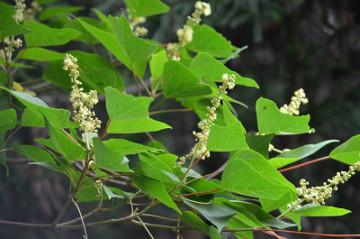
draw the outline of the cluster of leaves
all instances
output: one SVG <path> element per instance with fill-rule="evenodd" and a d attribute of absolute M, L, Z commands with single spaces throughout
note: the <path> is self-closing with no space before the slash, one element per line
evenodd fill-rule
<path fill-rule="evenodd" d="M 254 80 L 244 77 L 226 67 L 225 63 L 238 55 L 241 49 L 235 47 L 213 28 L 204 24 L 194 26 L 192 41 L 180 49 L 181 61 L 175 61 L 168 58 L 165 45 L 152 40 L 139 38 L 134 35 L 124 14 L 118 17 L 107 16 L 93 8 L 98 20 L 86 17 L 71 17 L 67 14 L 81 10 L 81 8 L 46 8 L 48 0 L 37 1 L 46 9 L 38 16 L 39 21 L 28 20 L 20 24 L 13 19 L 14 7 L 0 2 L 0 39 L 12 36 L 22 36 L 26 44 L 13 61 L 2 59 L 0 63 L 4 71 L 0 72 L 1 100 L 9 103 L 0 110 L 0 131 L 1 135 L 0 162 L 5 166 L 6 153 L 10 150 L 18 152 L 35 164 L 66 175 L 71 185 L 71 190 L 62 210 L 49 228 L 68 229 L 84 228 L 86 234 L 86 223 L 82 220 L 94 214 L 120 206 L 130 208 L 127 217 L 92 223 L 98 225 L 117 222 L 129 222 L 146 227 L 157 227 L 171 229 L 180 234 L 182 230 L 195 230 L 214 238 L 224 238 L 223 232 L 232 232 L 239 238 L 253 238 L 253 231 L 269 231 L 297 226 L 301 230 L 301 216 L 340 216 L 350 212 L 344 209 L 310 204 L 296 210 L 287 211 L 287 205 L 298 199 L 296 187 L 281 174 L 278 169 L 307 157 L 336 140 L 328 140 L 317 144 L 307 145 L 269 157 L 269 145 L 274 137 L 311 133 L 315 131 L 309 127 L 310 115 L 297 116 L 281 113 L 275 103 L 269 99 L 259 98 L 256 103 L 258 134 L 249 134 L 237 116 L 231 104 L 244 104 L 224 94 L 223 103 L 216 111 L 217 116 L 208 138 L 207 149 L 212 152 L 230 152 L 225 169 L 210 174 L 221 175 L 218 179 L 211 179 L 206 175 L 201 175 L 192 169 L 199 160 L 187 166 L 177 166 L 176 162 L 179 156 L 168 151 L 163 144 L 152 137 L 150 133 L 175 127 L 149 117 L 166 100 L 175 99 L 186 109 L 194 111 L 200 119 L 204 119 L 211 99 L 218 91 L 217 82 L 221 82 L 223 73 L 236 75 L 235 85 L 259 88 Z M 43 79 L 67 92 L 71 92 L 71 83 L 67 72 L 63 70 L 64 53 L 56 51 L 52 47 L 66 44 L 74 40 L 87 45 L 100 47 L 109 54 L 106 59 L 95 52 L 71 51 L 66 52 L 77 58 L 82 86 L 87 91 L 92 89 L 105 96 L 108 123 L 102 125 L 102 136 L 93 139 L 92 147 L 88 149 L 76 129 L 80 126 L 70 120 L 70 110 L 50 108 L 42 99 L 14 89 L 12 74 L 14 69 L 26 68 L 32 61 L 49 62 L 48 67 L 42 74 Z M 169 7 L 158 0 L 125 0 L 132 17 L 147 17 L 168 12 Z M 355 136 L 330 152 L 329 157 L 350 165 L 360 160 L 359 136 Z M 42 147 L 19 144 L 10 140 L 23 127 L 45 127 L 50 138 L 33 139 Z M 60 222 L 71 200 L 76 205 L 80 202 L 99 201 L 98 207 L 88 214 L 68 222 Z M 150 215 L 151 209 L 161 203 L 179 215 L 175 219 L 162 214 L 165 224 L 153 224 L 145 222 L 140 218 Z M 119 72 L 131 72 L 138 88 L 138 96 L 125 93 L 127 88 Z M 127 134 L 149 134 L 150 142 L 146 145 L 123 139 Z M 144 84 L 148 96 L 142 96 L 138 81 Z M 132 160 L 138 159 L 137 166 L 129 166 L 129 154 Z M 111 200 L 111 206 L 103 208 L 103 202 Z M 287 213 L 275 217 L 276 210 Z M 292 221 L 283 221 L 287 217 Z"/>

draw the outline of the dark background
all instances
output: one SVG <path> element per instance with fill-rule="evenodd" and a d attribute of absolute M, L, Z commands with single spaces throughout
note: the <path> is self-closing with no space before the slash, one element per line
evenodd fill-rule
<path fill-rule="evenodd" d="M 272 143 L 278 148 L 295 148 L 308 143 L 315 143 L 329 139 L 339 139 L 341 143 L 360 132 L 360 74 L 359 70 L 360 44 L 359 40 L 360 0 L 330 0 L 326 1 L 292 0 L 214 0 L 210 2 L 212 9 L 212 15 L 204 18 L 203 22 L 213 27 L 238 47 L 248 46 L 248 49 L 240 53 L 240 57 L 229 62 L 227 66 L 242 75 L 254 79 L 260 86 L 259 90 L 238 86 L 229 94 L 234 98 L 247 104 L 248 109 L 236 106 L 240 119 L 248 131 L 256 131 L 255 102 L 261 96 L 273 100 L 280 106 L 289 102 L 291 96 L 295 90 L 303 87 L 310 103 L 301 107 L 301 114 L 311 114 L 310 126 L 316 129 L 316 133 L 311 135 L 277 137 Z M 9 164 L 10 177 L 6 177 L 4 168 L 0 168 L 0 219 L 36 223 L 48 223 L 53 221 L 65 200 L 68 181 L 64 176 L 36 166 Z M 303 218 L 303 232 L 342 233 L 360 233 L 360 192 L 359 188 L 360 176 L 356 174 L 348 183 L 340 186 L 331 199 L 326 201 L 327 205 L 342 207 L 352 210 L 352 214 L 337 218 Z M 165 144 L 173 154 L 184 155 L 189 151 L 194 142 L 191 131 L 196 129 L 198 118 L 193 112 L 161 115 L 155 117 L 169 123 L 175 130 L 155 133 L 154 136 Z M 145 25 L 149 30 L 148 37 L 163 43 L 176 41 L 176 30 L 185 23 L 185 17 L 192 12 L 195 1 L 180 1 L 164 0 L 172 10 L 164 15 L 150 17 Z M 305 178 L 313 185 L 320 185 L 341 170 L 347 170 L 347 166 L 332 160 L 316 164 L 283 174 L 296 185 L 301 178 Z M 125 7 L 123 1 L 76 0 L 55 2 L 48 6 L 84 6 L 86 9 L 74 15 L 95 17 L 90 8 L 96 8 L 104 13 L 119 16 Z M 143 228 L 127 224 L 88 228 L 89 238 L 149 238 Z M 0 238 L 82 238 L 82 230 L 57 232 L 44 230 L 32 230 L 0 226 Z M 39 97 L 53 106 L 70 108 L 68 100 L 68 93 L 54 88 L 45 82 L 29 87 L 36 91 Z M 226 154 L 213 154 L 212 158 L 201 163 L 197 169 L 201 173 L 212 172 L 226 161 Z M 17 137 L 23 143 L 31 144 L 33 138 L 46 137 L 46 132 L 38 129 L 23 129 Z M 38 71 L 18 71 L 12 76 L 19 82 L 39 78 Z M 164 230 L 150 229 L 156 238 L 175 238 L 175 234 Z M 333 144 L 308 159 L 325 156 L 337 145 Z M 67 45 L 58 50 L 62 51 L 83 48 L 83 43 Z M 118 217 L 127 213 L 127 209 L 110 212 L 110 217 Z M 72 206 L 64 219 L 70 219 L 78 215 Z M 129 87 L 132 83 L 129 73 L 120 72 Z M 280 234 L 288 238 L 322 238 L 288 234 Z M 183 233 L 184 238 L 204 238 L 199 234 Z M 165 106 L 172 108 L 180 107 L 178 103 L 170 100 Z M 131 136 L 138 142 L 146 142 L 148 138 L 141 136 Z M 92 204 L 81 204 L 85 211 L 91 209 Z M 256 233 L 256 238 L 268 238 L 262 233 Z M 159 208 L 160 213 L 168 213 L 166 208 Z M 96 219 L 106 219 L 109 215 L 105 214 Z M 100 102 L 97 115 L 101 113 L 102 107 Z M 11 153 L 9 157 L 15 158 L 19 156 Z"/>

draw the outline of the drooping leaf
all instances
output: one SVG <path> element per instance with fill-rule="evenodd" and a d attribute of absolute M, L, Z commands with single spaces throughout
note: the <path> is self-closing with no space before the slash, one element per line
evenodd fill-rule
<path fill-rule="evenodd" d="M 67 43 L 71 40 L 77 37 L 80 33 L 72 29 L 59 29 L 51 28 L 46 25 L 36 22 L 30 20 L 24 21 L 24 26 L 32 31 L 24 34 L 25 40 L 28 47 L 47 46 L 52 46 L 63 45 Z"/>
<path fill-rule="evenodd" d="M 219 232 L 223 229 L 223 228 L 228 222 L 231 217 L 236 214 L 236 211 L 227 207 L 222 206 L 213 204 L 201 204 L 186 200 L 183 200 L 186 204 L 192 208 L 196 209 L 198 211 L 208 220 L 213 224 L 215 225 Z"/>
<path fill-rule="evenodd" d="M 113 88 L 109 87 L 105 89 L 106 105 L 107 111 L 110 118 L 111 122 L 108 128 L 108 133 L 132 133 L 149 132 L 156 131 L 167 128 L 171 128 L 171 127 L 161 122 L 148 118 L 148 109 L 152 99 L 148 97 L 136 97 L 122 93 Z"/>
<path fill-rule="evenodd" d="M 39 16 L 39 20 L 41 21 L 50 19 L 54 17 L 55 17 L 60 14 L 76 12 L 84 9 L 84 7 L 52 7 L 44 10 Z"/>
<path fill-rule="evenodd" d="M 222 82 L 222 75 L 226 73 L 230 75 L 233 74 L 235 75 L 235 84 L 240 85 L 251 87 L 259 88 L 258 84 L 252 79 L 240 76 L 238 73 L 229 69 L 223 64 L 217 60 L 208 53 L 200 52 L 193 60 L 189 68 L 197 74 L 200 78 L 214 81 L 218 82 Z"/>
<path fill-rule="evenodd" d="M 154 197 L 162 203 L 167 206 L 173 209 L 179 213 L 181 214 L 181 212 L 170 196 L 165 188 L 164 184 L 160 181 L 150 178 L 146 176 L 130 176 L 131 181 L 141 189 Z"/>
<path fill-rule="evenodd" d="M 254 197 L 269 199 L 275 201 L 281 199 L 281 196 L 287 193 L 296 194 L 296 188 L 289 182 L 260 154 L 249 149 L 240 151 L 231 157 L 227 164 L 221 180 L 224 189 L 241 194 Z"/>
<path fill-rule="evenodd" d="M 199 78 L 197 77 L 195 73 L 185 66 L 179 62 L 171 60 L 166 63 L 164 67 L 163 82 L 163 88 L 165 97 L 169 98 L 186 97 L 195 96 L 206 95 L 211 93 L 211 88 L 205 84 L 200 82 Z"/>
<path fill-rule="evenodd" d="M 241 213 L 237 213 L 234 217 L 230 218 L 226 227 L 230 229 L 234 229 L 249 228 L 249 225 L 248 225 L 237 219 L 235 219 L 242 215 Z M 251 231 L 240 231 L 236 233 L 241 235 L 242 236 L 237 236 L 238 239 L 246 238 L 249 239 L 253 239 L 253 232 Z"/>
<path fill-rule="evenodd" d="M 325 146 L 331 143 L 338 142 L 340 142 L 337 140 L 328 140 L 315 144 L 308 144 L 292 150 L 284 152 L 271 159 L 270 162 L 275 168 L 280 168 L 304 158 L 308 157 L 308 156 L 313 154 Z"/>
<path fill-rule="evenodd" d="M 65 54 L 54 51 L 48 49 L 42 48 L 34 47 L 32 48 L 28 48 L 24 50 L 22 50 L 19 54 L 20 57 L 21 55 L 21 59 L 33 60 L 38 61 L 55 61 L 62 60 L 65 58 Z"/>
<path fill-rule="evenodd" d="M 198 26 L 198 25 L 193 28 L 194 32 L 193 33 L 193 40 L 185 46 L 186 48 L 192 51 L 197 52 L 204 52 L 209 54 L 217 58 L 226 58 L 232 55 L 237 48 L 231 45 L 231 42 L 227 41 L 221 34 L 215 31 L 212 27 L 205 25 Z"/>
<path fill-rule="evenodd" d="M 245 136 L 243 131 L 243 127 L 239 121 L 238 123 L 223 127 L 215 124 L 211 128 L 208 140 L 207 147 L 208 151 L 223 152 L 236 151 L 238 150 L 247 149 L 248 147 L 246 143 Z"/>
<path fill-rule="evenodd" d="M 38 162 L 45 162 L 50 163 L 54 165 L 54 161 L 50 154 L 45 150 L 35 146 L 31 145 L 20 145 L 17 143 L 13 143 L 11 147 L 13 149 L 17 152 L 21 154 L 27 158 L 33 161 Z"/>
<path fill-rule="evenodd" d="M 95 8 L 90 9 L 94 12 L 101 21 L 103 23 L 106 25 L 106 30 L 111 31 L 112 28 L 110 20 L 109 21 L 108 17 L 105 16 L 102 12 Z"/>
<path fill-rule="evenodd" d="M 123 14 L 118 18 L 110 16 L 109 15 L 109 19 L 112 25 L 115 35 L 127 58 L 133 63 L 134 63 L 146 57 L 157 49 L 157 45 L 138 38 L 132 33 L 129 23 Z"/>
<path fill-rule="evenodd" d="M 342 216 L 346 214 L 351 213 L 352 212 L 346 209 L 336 207 L 319 205 L 315 204 L 307 204 L 298 209 L 293 212 L 296 215 L 311 217 L 325 217 Z"/>
<path fill-rule="evenodd" d="M 332 150 L 329 156 L 334 159 L 344 163 L 352 165 L 353 164 L 360 160 L 360 135 L 357 135 L 352 137 L 348 140 L 334 149 L 335 150 Z"/>
<path fill-rule="evenodd" d="M 10 129 L 12 129 L 16 126 L 17 122 L 17 115 L 15 110 L 11 108 L 6 110 L 0 111 L 0 134 Z"/>
<path fill-rule="evenodd" d="M 9 5 L 2 2 L 0 2 L 0 38 L 3 38 L 9 36 L 13 36 L 25 33 L 30 31 L 19 24 L 14 20 L 13 15 L 15 15 L 15 10 L 14 6 Z"/>
<path fill-rule="evenodd" d="M 195 228 L 204 233 L 207 233 L 209 229 L 209 226 L 204 222 L 196 215 L 193 212 L 189 211 L 184 211 L 179 219 L 183 222 L 194 228 Z"/>
<path fill-rule="evenodd" d="M 49 121 L 50 120 L 45 117 L 44 118 L 47 131 L 50 137 L 51 142 L 52 142 L 56 149 L 56 151 L 63 155 L 68 161 L 80 160 L 84 160 L 85 158 L 85 152 L 83 147 L 77 144 L 68 137 L 60 130 L 57 128 L 53 127 L 53 122 Z"/>
<path fill-rule="evenodd" d="M 115 171 L 120 172 L 132 172 L 128 165 L 128 160 L 124 155 L 119 152 L 110 149 L 102 142 L 98 139 L 97 138 L 93 138 L 94 148 L 95 151 L 96 167 L 103 169 Z"/>
<path fill-rule="evenodd" d="M 45 102 L 38 98 L 25 93 L 9 90 L 7 88 L 0 86 L 0 88 L 9 92 L 19 100 L 23 104 L 27 107 L 24 111 L 22 118 L 22 126 L 45 127 L 45 122 L 43 116 L 44 115 L 58 128 L 77 127 L 69 121 L 70 113 L 69 111 L 62 109 L 50 108 Z"/>
<path fill-rule="evenodd" d="M 142 17 L 140 16 L 146 17 L 160 14 L 165 13 L 169 11 L 169 7 L 165 4 L 158 0 L 125 0 L 125 2 L 130 12 L 133 17 Z"/>
<path fill-rule="evenodd" d="M 275 103 L 272 101 L 261 97 L 257 100 L 256 105 L 256 109 L 258 129 L 260 134 L 270 134 L 283 135 L 294 134 L 311 133 L 310 128 L 308 124 L 310 119 L 310 115 L 300 116 L 295 116 L 280 112 Z"/>

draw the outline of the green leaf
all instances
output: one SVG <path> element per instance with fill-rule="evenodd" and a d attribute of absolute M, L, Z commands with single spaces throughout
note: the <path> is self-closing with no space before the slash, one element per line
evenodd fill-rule
<path fill-rule="evenodd" d="M 46 162 L 51 164 L 55 166 L 54 163 L 55 163 L 53 159 L 49 153 L 45 150 L 35 146 L 31 145 L 20 145 L 16 142 L 12 144 L 11 148 L 15 150 L 17 152 L 21 154 L 27 158 L 33 161 L 38 162 Z"/>
<path fill-rule="evenodd" d="M 4 87 L 0 86 L 0 88 L 9 92 L 19 100 L 23 104 L 27 107 L 24 111 L 22 118 L 22 126 L 26 126 L 43 127 L 45 126 L 45 122 L 43 116 L 44 115 L 58 128 L 77 127 L 69 121 L 70 113 L 69 111 L 62 109 L 57 109 L 48 107 L 48 105 L 40 99 L 25 93 L 15 91 L 11 91 Z"/>
<path fill-rule="evenodd" d="M 112 150 L 116 151 L 122 154 L 123 155 L 127 155 L 140 153 L 145 152 L 156 152 L 163 151 L 158 149 L 129 141 L 122 139 L 111 139 L 107 141 L 103 141 L 106 147 L 107 147 Z"/>
<path fill-rule="evenodd" d="M 168 60 L 167 55 L 165 50 L 162 50 L 153 55 L 150 61 L 150 69 L 153 80 L 153 81 L 158 82 L 155 80 L 159 80 L 163 75 L 164 66 L 165 64 Z M 153 86 L 156 86 L 154 85 L 156 84 L 152 83 Z"/>
<path fill-rule="evenodd" d="M 325 146 L 331 143 L 338 142 L 340 142 L 337 140 L 328 140 L 315 144 L 308 144 L 292 150 L 284 152 L 271 159 L 270 162 L 275 168 L 280 168 L 304 158 L 309 156 L 313 154 Z"/>
<path fill-rule="evenodd" d="M 237 213 L 234 217 L 230 218 L 226 227 L 230 229 L 234 229 L 249 228 L 249 225 L 246 224 L 236 219 L 237 218 L 242 215 L 241 213 Z M 242 236 L 237 236 L 238 239 L 242 239 L 244 238 L 249 239 L 253 239 L 253 232 L 251 231 L 239 231 L 236 233 L 241 235 Z"/>
<path fill-rule="evenodd" d="M 61 154 L 69 161 L 79 160 L 80 161 L 85 159 L 85 152 L 83 147 L 77 144 L 69 138 L 61 131 L 58 129 L 54 127 L 53 122 L 50 122 L 48 118 L 44 117 L 45 121 L 46 128 L 51 140 L 57 151 Z"/>
<path fill-rule="evenodd" d="M 157 180 L 150 178 L 146 176 L 130 176 L 131 181 L 141 189 L 154 197 L 162 203 L 168 207 L 173 209 L 176 211 L 181 214 L 181 212 L 177 206 L 169 195 L 163 183 Z"/>
<path fill-rule="evenodd" d="M 237 48 L 231 45 L 231 42 L 227 41 L 221 34 L 215 31 L 212 27 L 205 25 L 198 25 L 193 28 L 194 32 L 192 41 L 186 45 L 186 48 L 192 51 L 197 52 L 204 52 L 218 58 L 226 58 L 232 55 Z"/>
<path fill-rule="evenodd" d="M 0 38 L 3 38 L 9 36 L 13 36 L 25 33 L 30 31 L 19 24 L 14 20 L 13 15 L 15 15 L 15 10 L 14 6 L 9 5 L 2 2 L 0 2 Z"/>
<path fill-rule="evenodd" d="M 148 118 L 148 109 L 152 99 L 148 97 L 136 97 L 122 93 L 113 88 L 109 87 L 105 89 L 106 105 L 107 111 L 110 118 L 111 122 L 108 128 L 108 133 L 132 133 L 149 132 L 156 131 L 167 128 L 171 128 L 171 127 L 161 122 Z"/>
<path fill-rule="evenodd" d="M 295 226 L 295 224 L 285 222 L 278 219 L 272 216 L 259 206 L 255 204 L 247 202 L 241 201 L 230 201 L 226 199 L 222 199 L 216 201 L 226 206 L 241 213 L 242 215 L 237 214 L 242 222 L 252 227 L 264 226 L 267 227 L 274 227 L 280 229 L 282 229 Z"/>
<path fill-rule="evenodd" d="M 239 121 L 238 123 L 223 127 L 215 124 L 211 128 L 208 140 L 207 147 L 208 151 L 223 152 L 236 151 L 238 150 L 247 149 L 248 147 L 245 140 L 245 136 L 243 131 L 243 127 Z"/>
<path fill-rule="evenodd" d="M 165 4 L 158 0 L 125 0 L 125 2 L 130 12 L 133 17 L 142 17 L 140 16 L 146 17 L 161 14 L 169 11 L 169 7 Z"/>
<path fill-rule="evenodd" d="M 97 138 L 93 138 L 93 142 L 94 146 L 96 162 L 96 167 L 103 169 L 115 171 L 120 172 L 132 172 L 128 165 L 128 160 L 124 155 L 119 152 L 110 149 L 103 143 L 98 139 Z"/>
<path fill-rule="evenodd" d="M 80 33 L 72 29 L 59 29 L 51 28 L 46 25 L 29 20 L 24 23 L 24 26 L 32 31 L 24 34 L 25 40 L 28 47 L 45 46 L 50 46 L 63 45 L 67 43 L 71 40 L 77 37 Z"/>
<path fill-rule="evenodd" d="M 232 209 L 218 205 L 210 204 L 203 204 L 192 202 L 193 201 L 184 200 L 185 204 L 198 211 L 208 220 L 217 227 L 219 233 L 228 222 L 231 217 L 236 214 L 236 211 Z"/>
<path fill-rule="evenodd" d="M 76 12 L 84 9 L 84 7 L 52 7 L 46 9 L 40 14 L 39 19 L 40 21 L 47 20 L 51 18 L 55 17 L 60 14 Z"/>
<path fill-rule="evenodd" d="M 95 8 L 90 9 L 94 12 L 101 21 L 103 23 L 106 25 L 106 30 L 111 31 L 112 31 L 112 28 L 110 20 L 105 16 L 102 12 Z"/>
<path fill-rule="evenodd" d="M 351 213 L 352 212 L 346 209 L 329 206 L 326 206 L 314 204 L 307 204 L 293 212 L 293 214 L 302 216 L 313 217 L 327 217 L 338 216 L 342 216 L 346 214 Z"/>
<path fill-rule="evenodd" d="M 89 32 L 85 28 L 79 21 L 80 20 L 81 20 L 94 27 L 101 29 L 105 28 L 106 26 L 100 22 L 92 18 L 86 17 L 69 18 L 67 15 L 63 14 L 59 14 L 59 20 L 57 21 L 61 21 L 62 25 L 62 28 L 67 28 L 75 30 L 82 34 L 73 39 L 73 41 L 78 41 L 91 44 L 95 44 L 99 43 L 98 39 L 95 37 Z"/>
<path fill-rule="evenodd" d="M 20 55 L 22 60 L 23 59 L 38 61 L 53 61 L 62 60 L 65 58 L 65 54 L 43 48 L 34 47 L 32 48 L 28 48 L 23 50 L 19 53 L 19 57 Z"/>
<path fill-rule="evenodd" d="M 197 216 L 192 212 L 190 211 L 184 211 L 179 219 L 183 222 L 187 224 L 192 227 L 197 229 L 203 233 L 207 233 L 209 229 L 209 226 L 205 223 Z"/>
<path fill-rule="evenodd" d="M 211 88 L 205 84 L 201 82 L 194 72 L 193 72 L 188 68 L 179 62 L 173 60 L 169 60 L 164 66 L 163 85 L 164 94 L 166 98 L 188 97 L 193 96 L 206 95 L 211 93 Z"/>
<path fill-rule="evenodd" d="M 240 151 L 231 157 L 227 164 L 224 172 L 223 172 L 221 181 L 223 188 L 237 193 L 249 196 L 269 199 L 275 201 L 281 199 L 281 196 L 287 193 L 296 194 L 296 188 L 289 182 L 260 154 L 249 149 Z"/>
<path fill-rule="evenodd" d="M 0 111 L 0 120 L 1 118 L 0 125 L 0 134 L 10 129 L 16 128 L 15 127 L 17 123 L 17 115 L 15 110 L 11 108 L 6 110 Z"/>
<path fill-rule="evenodd" d="M 120 45 L 124 51 L 128 59 L 133 63 L 138 61 L 146 57 L 156 50 L 157 45 L 136 37 L 132 32 L 129 23 L 123 14 L 118 18 L 110 16 L 109 15 L 109 19 L 111 23 L 116 37 Z"/>
<path fill-rule="evenodd" d="M 334 159 L 344 163 L 352 165 L 353 164 L 360 160 L 360 146 L 359 148 L 360 142 L 360 135 L 356 135 L 351 138 L 339 146 L 332 150 L 329 156 Z"/>
<path fill-rule="evenodd" d="M 125 192 L 118 188 L 112 187 L 108 187 L 104 185 L 103 184 L 103 188 L 109 199 L 116 198 L 121 198 L 119 199 L 125 198 L 132 199 L 135 195 L 136 194 L 132 193 Z"/>
<path fill-rule="evenodd" d="M 88 31 L 97 39 L 121 62 L 129 69 L 131 69 L 131 63 L 129 58 L 127 57 L 125 52 L 120 45 L 114 33 L 107 32 L 95 27 L 80 19 L 77 19 L 86 30 Z"/>
<path fill-rule="evenodd" d="M 255 135 L 245 134 L 246 142 L 250 149 L 251 149 L 259 153 L 267 159 L 269 158 L 269 145 L 274 136 L 274 134 L 264 135 Z"/>
<path fill-rule="evenodd" d="M 230 75 L 233 74 L 235 75 L 235 84 L 240 85 L 251 87 L 259 88 L 258 84 L 252 79 L 240 76 L 237 72 L 231 70 L 224 65 L 209 54 L 208 53 L 200 52 L 193 60 L 189 68 L 196 73 L 200 78 L 204 79 L 218 82 L 222 82 L 222 75 L 226 73 Z"/>
<path fill-rule="evenodd" d="M 274 102 L 270 100 L 261 97 L 257 100 L 256 105 L 257 122 L 258 126 L 258 130 L 260 134 L 271 134 L 273 133 L 277 135 L 284 135 L 295 134 L 310 133 L 310 128 L 308 124 L 310 120 L 310 115 L 300 116 L 295 116 L 284 113 L 281 113 Z"/>
<path fill-rule="evenodd" d="M 85 92 L 92 90 L 96 90 L 100 94 L 104 94 L 104 87 L 111 86 L 122 91 L 126 88 L 121 77 L 115 67 L 111 65 L 108 61 L 96 55 L 79 51 L 72 51 L 68 52 L 78 59 L 79 80 L 83 83 L 82 88 L 83 86 Z M 71 91 L 71 86 L 72 84 L 68 72 L 63 69 L 63 65 L 62 61 L 60 61 L 51 63 L 49 67 L 43 72 L 43 77 L 51 83 L 64 90 Z"/>

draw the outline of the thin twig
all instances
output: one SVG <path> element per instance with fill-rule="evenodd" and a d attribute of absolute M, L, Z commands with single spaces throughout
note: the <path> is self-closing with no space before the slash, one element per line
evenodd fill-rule
<path fill-rule="evenodd" d="M 71 199 L 73 203 L 77 209 L 79 213 L 80 217 L 82 223 L 85 236 L 86 239 L 88 239 L 87 231 L 86 228 L 85 223 L 82 216 L 81 211 L 78 205 L 74 199 Z"/>
<path fill-rule="evenodd" d="M 78 142 L 67 132 L 63 129 L 62 128 L 63 133 L 74 142 L 78 145 L 81 146 L 83 146 Z"/>
<path fill-rule="evenodd" d="M 138 215 L 137 216 L 137 217 L 140 222 L 143 226 L 151 238 L 154 239 L 154 238 L 151 233 L 147 227 Z"/>
<path fill-rule="evenodd" d="M 153 115 L 157 114 L 175 112 L 186 112 L 193 111 L 193 109 L 189 109 L 185 108 L 187 109 L 171 109 L 161 110 L 157 111 L 149 112 L 149 115 Z"/>
<path fill-rule="evenodd" d="M 137 79 L 134 68 L 133 63 L 131 66 L 134 80 L 137 88 L 138 95 L 141 96 L 141 94 Z"/>
<path fill-rule="evenodd" d="M 166 98 L 164 97 L 160 102 L 149 110 L 149 112 L 152 112 L 153 111 L 160 106 L 165 102 Z"/>

